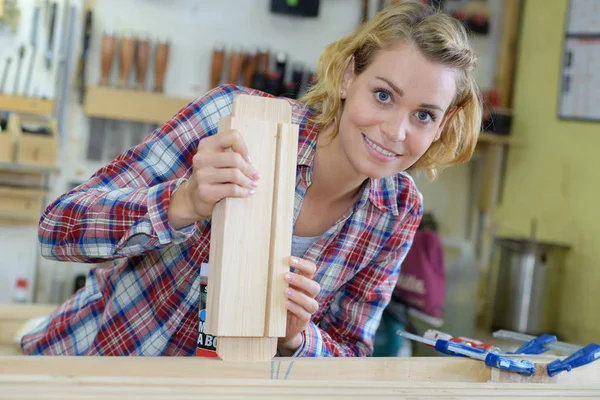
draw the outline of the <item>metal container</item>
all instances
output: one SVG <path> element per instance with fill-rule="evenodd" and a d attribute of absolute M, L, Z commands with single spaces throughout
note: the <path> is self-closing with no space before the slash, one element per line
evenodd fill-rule
<path fill-rule="evenodd" d="M 523 239 L 499 238 L 497 242 L 499 249 L 499 257 L 492 324 L 492 330 L 505 329 L 535 335 L 556 333 L 556 327 L 562 289 L 561 285 L 564 266 L 565 257 L 569 249 L 567 245 Z"/>

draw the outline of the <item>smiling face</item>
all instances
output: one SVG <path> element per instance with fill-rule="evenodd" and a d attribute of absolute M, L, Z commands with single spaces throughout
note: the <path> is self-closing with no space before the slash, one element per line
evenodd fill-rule
<path fill-rule="evenodd" d="M 358 75 L 354 74 L 353 62 L 346 71 L 343 78 L 341 95 L 344 101 L 337 139 L 353 168 L 360 175 L 379 179 L 407 169 L 417 161 L 440 135 L 446 122 L 453 111 L 449 109 L 456 93 L 455 72 L 443 65 L 429 61 L 414 46 L 407 44 L 401 44 L 391 49 L 378 51 L 367 69 Z"/>

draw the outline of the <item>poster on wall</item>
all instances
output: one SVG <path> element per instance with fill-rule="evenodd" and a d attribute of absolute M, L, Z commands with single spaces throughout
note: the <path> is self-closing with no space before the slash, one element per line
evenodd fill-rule
<path fill-rule="evenodd" d="M 562 64 L 561 71 L 561 91 L 559 99 L 559 118 L 564 119 L 577 120 L 600 121 L 600 62 L 600 0 L 569 0 L 569 5 L 565 27 Z"/>

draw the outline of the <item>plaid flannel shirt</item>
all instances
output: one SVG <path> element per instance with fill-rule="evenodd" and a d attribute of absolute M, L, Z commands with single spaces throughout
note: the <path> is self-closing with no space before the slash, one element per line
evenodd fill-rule
<path fill-rule="evenodd" d="M 39 222 L 39 240 L 43 257 L 58 260 L 89 263 L 105 263 L 112 260 L 112 267 L 91 267 L 85 286 L 63 303 L 34 331 L 23 337 L 21 344 L 25 354 L 72 355 L 162 355 L 177 356 L 194 355 L 197 345 L 199 318 L 199 264 L 209 261 L 210 221 L 200 222 L 180 230 L 171 229 L 167 216 L 171 195 L 192 172 L 192 160 L 200 140 L 217 132 L 218 120 L 231 113 L 233 97 L 239 93 L 268 96 L 264 93 L 227 84 L 217 88 L 192 102 L 135 146 L 98 171 L 85 183 L 59 197 L 47 207 Z M 422 198 L 409 174 L 400 173 L 383 179 L 366 181 L 359 199 L 349 211 L 308 249 L 304 257 L 318 265 L 315 279 L 322 287 L 317 299 L 320 306 L 303 335 L 302 345 L 295 356 L 367 356 L 372 353 L 374 338 L 383 309 L 387 306 L 400 271 L 400 266 L 409 248 L 422 216 Z M 304 195 L 310 182 L 318 128 L 309 120 L 315 111 L 292 99 L 293 122 L 300 127 L 294 219 L 298 216 Z"/>

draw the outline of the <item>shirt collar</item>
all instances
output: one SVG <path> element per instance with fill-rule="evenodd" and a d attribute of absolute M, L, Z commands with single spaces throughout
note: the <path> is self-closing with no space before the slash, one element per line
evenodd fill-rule
<path fill-rule="evenodd" d="M 360 208 L 365 206 L 368 200 L 376 207 L 383 212 L 389 213 L 395 216 L 398 216 L 398 206 L 397 202 L 398 184 L 399 180 L 397 176 L 390 176 L 380 179 L 368 179 L 364 182 L 360 198 L 355 207 Z M 312 175 L 312 170 L 317 140 L 318 128 L 310 119 L 315 113 L 310 110 L 306 110 L 304 115 L 299 122 L 299 144 L 297 161 L 297 165 L 310 168 L 307 175 L 309 183 Z"/>

